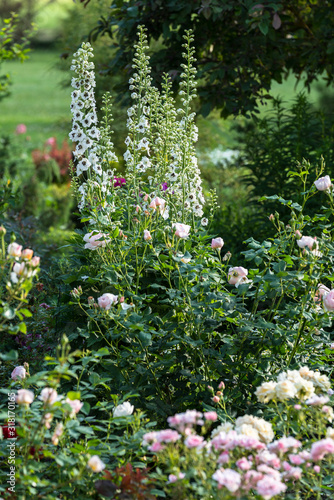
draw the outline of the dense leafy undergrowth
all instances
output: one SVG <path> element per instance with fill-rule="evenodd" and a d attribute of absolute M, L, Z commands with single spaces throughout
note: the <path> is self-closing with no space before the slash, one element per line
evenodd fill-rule
<path fill-rule="evenodd" d="M 241 253 L 233 256 L 224 245 L 223 235 L 212 234 L 211 228 L 217 211 L 215 192 L 205 202 L 194 146 L 198 136 L 190 103 L 197 96 L 191 32 L 186 33 L 179 99 L 181 106 L 175 104 L 167 74 L 161 92 L 152 86 L 144 28 L 140 29 L 130 86 L 133 102 L 128 114 L 124 178 L 116 169 L 117 160 L 110 137 L 110 97 L 105 96 L 102 123 L 98 124 L 94 94 L 95 83 L 90 44 L 84 44 L 73 59 L 72 100 L 73 126 L 70 137 L 75 144 L 72 180 L 84 229 L 75 231 L 68 258 L 61 260 L 57 269 L 38 275 L 40 262 L 29 248 L 23 248 L 1 228 L 2 343 L 1 358 L 3 438 L 0 442 L 2 469 L 9 471 L 0 489 L 5 499 L 66 499 L 75 498 L 153 499 L 159 497 L 186 499 L 275 498 L 331 498 L 334 490 L 333 475 L 334 436 L 331 381 L 333 348 L 332 315 L 334 310 L 333 271 L 333 188 L 322 159 L 316 168 L 304 160 L 289 174 L 293 183 L 304 186 L 297 201 L 272 195 L 269 200 L 277 202 L 277 211 L 269 217 L 276 235 L 261 242 L 250 237 Z M 308 208 L 315 197 L 321 198 L 321 208 L 310 215 Z M 291 214 L 288 222 L 280 220 L 280 205 Z"/>

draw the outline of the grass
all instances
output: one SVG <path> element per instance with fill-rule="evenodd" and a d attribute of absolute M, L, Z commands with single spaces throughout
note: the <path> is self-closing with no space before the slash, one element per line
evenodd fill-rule
<path fill-rule="evenodd" d="M 51 136 L 57 137 L 59 143 L 68 135 L 71 125 L 70 102 L 70 89 L 65 89 L 61 87 L 60 83 L 64 76 L 63 72 L 54 67 L 59 56 L 58 52 L 40 49 L 35 49 L 30 54 L 30 59 L 23 63 L 15 61 L 10 61 L 1 65 L 1 73 L 8 72 L 12 77 L 11 95 L 0 102 L 0 135 L 13 133 L 18 123 L 24 123 L 27 127 L 27 134 L 33 143 L 42 143 Z"/>

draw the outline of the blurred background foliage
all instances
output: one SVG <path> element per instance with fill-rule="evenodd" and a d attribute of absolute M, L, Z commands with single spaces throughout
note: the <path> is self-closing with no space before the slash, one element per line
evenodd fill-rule
<path fill-rule="evenodd" d="M 114 142 L 120 159 L 125 150 L 127 86 L 137 24 L 147 25 L 153 66 L 153 76 L 159 86 L 162 71 L 168 70 L 173 81 L 177 84 L 181 37 L 184 29 L 194 27 L 198 61 L 200 96 L 196 103 L 199 138 L 197 149 L 206 191 L 216 188 L 220 207 L 213 228 L 214 233 L 224 238 L 226 249 L 234 253 L 241 250 L 243 241 L 250 236 L 260 240 L 271 228 L 267 218 L 276 205 L 259 202 L 260 197 L 278 193 L 287 199 L 301 189 L 294 177 L 288 178 L 288 172 L 295 169 L 303 157 L 318 165 L 322 154 L 326 162 L 326 173 L 334 177 L 333 150 L 334 96 L 332 82 L 332 56 L 334 49 L 331 34 L 334 30 L 334 2 L 328 0 L 265 2 L 246 1 L 182 0 L 114 0 L 73 1 L 69 0 L 3 0 L 0 7 L 0 17 L 3 21 L 14 12 L 19 16 L 11 45 L 20 44 L 33 22 L 37 27 L 31 34 L 29 59 L 22 64 L 19 60 L 0 60 L 1 71 L 11 76 L 10 94 L 0 102 L 0 173 L 2 180 L 3 223 L 13 230 L 20 230 L 25 245 L 38 246 L 47 260 L 66 251 L 66 243 L 78 223 L 74 201 L 70 194 L 68 167 L 71 146 L 66 139 L 71 128 L 70 105 L 71 57 L 83 40 L 90 39 L 94 48 L 97 73 L 97 99 L 100 103 L 103 92 L 111 90 L 114 101 Z M 26 124 L 26 133 L 16 134 L 17 124 Z M 48 141 L 51 137 L 57 141 L 55 149 Z"/>

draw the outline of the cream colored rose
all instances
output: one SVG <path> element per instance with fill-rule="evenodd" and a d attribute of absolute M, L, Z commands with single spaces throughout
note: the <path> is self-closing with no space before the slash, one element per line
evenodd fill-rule
<path fill-rule="evenodd" d="M 322 375 L 318 372 L 315 372 L 312 380 L 314 385 L 316 389 L 320 389 L 323 392 L 327 392 L 331 388 L 331 384 L 330 381 L 326 375 Z"/>
<path fill-rule="evenodd" d="M 212 431 L 211 436 L 212 438 L 217 435 L 221 432 L 223 432 L 227 433 L 233 430 L 234 428 L 234 426 L 229 422 L 225 422 L 216 428 Z"/>
<path fill-rule="evenodd" d="M 270 422 L 268 422 L 261 418 L 255 418 L 255 421 L 253 425 L 257 431 L 259 435 L 260 440 L 265 443 L 267 444 L 273 441 L 273 440 L 275 436 Z"/>
<path fill-rule="evenodd" d="M 329 438 L 334 439 L 334 428 L 330 427 L 328 427 L 326 433 L 326 438 Z"/>
<path fill-rule="evenodd" d="M 278 400 L 282 401 L 293 398 L 295 397 L 297 393 L 297 389 L 293 383 L 289 380 L 284 380 L 276 384 L 275 391 L 275 393 Z"/>
<path fill-rule="evenodd" d="M 242 424 L 242 425 L 235 428 L 236 432 L 239 434 L 246 435 L 246 436 L 255 438 L 259 440 L 259 434 L 257 430 L 252 425 L 246 424 Z"/>
<path fill-rule="evenodd" d="M 308 379 L 306 380 L 311 380 L 313 377 L 315 372 L 312 370 L 311 370 L 306 366 L 299 368 L 299 372 L 302 377 Z"/>
<path fill-rule="evenodd" d="M 251 415 L 245 415 L 241 417 L 238 417 L 235 422 L 235 426 L 238 427 L 242 426 L 244 424 L 250 425 L 254 426 L 254 423 L 256 419 L 257 418 Z"/>
<path fill-rule="evenodd" d="M 257 388 L 255 393 L 257 397 L 260 402 L 266 403 L 273 399 L 275 399 L 276 395 L 275 389 L 277 384 L 275 382 L 271 381 L 269 382 L 265 382 L 260 386 Z"/>

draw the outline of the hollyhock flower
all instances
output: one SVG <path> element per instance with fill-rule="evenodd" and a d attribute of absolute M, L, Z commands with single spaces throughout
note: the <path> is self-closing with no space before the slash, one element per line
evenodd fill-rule
<path fill-rule="evenodd" d="M 96 249 L 100 247 L 104 248 L 111 240 L 110 239 L 106 239 L 107 235 L 103 233 L 93 231 L 91 232 L 86 234 L 83 238 L 83 239 L 86 243 L 84 247 L 86 249 L 96 250 Z"/>
<path fill-rule="evenodd" d="M 148 241 L 152 239 L 152 237 L 150 231 L 145 229 L 144 232 L 144 236 L 143 236 L 145 241 Z"/>
<path fill-rule="evenodd" d="M 318 243 L 316 239 L 308 236 L 303 236 L 297 241 L 297 245 L 301 248 L 303 248 L 307 247 L 311 250 L 318 247 Z"/>
<path fill-rule="evenodd" d="M 269 500 L 273 497 L 277 495 L 286 491 L 287 486 L 281 482 L 281 481 L 269 476 L 264 476 L 264 478 L 258 481 L 256 486 L 256 490 L 258 494 L 262 496 L 264 500 Z"/>
<path fill-rule="evenodd" d="M 243 282 L 247 281 L 248 270 L 240 266 L 238 267 L 229 268 L 228 275 L 228 280 L 229 284 L 237 286 Z"/>
<path fill-rule="evenodd" d="M 329 189 L 332 185 L 330 177 L 327 175 L 323 177 L 322 177 L 315 181 L 314 180 L 314 184 L 319 191 L 325 191 Z"/>
<path fill-rule="evenodd" d="M 211 244 L 211 248 L 220 250 L 223 247 L 224 243 L 223 239 L 220 237 L 216 238 L 213 238 Z"/>
<path fill-rule="evenodd" d="M 325 309 L 329 312 L 330 312 L 334 311 L 334 290 L 332 290 L 326 294 L 323 299 L 323 305 Z"/>
<path fill-rule="evenodd" d="M 32 403 L 34 399 L 34 395 L 32 391 L 24 389 L 21 389 L 17 391 L 16 399 L 16 403 L 20 405 L 28 405 Z"/>
<path fill-rule="evenodd" d="M 96 455 L 92 455 L 88 461 L 87 466 L 94 472 L 98 473 L 104 470 L 105 466 L 104 462 Z"/>
<path fill-rule="evenodd" d="M 15 242 L 9 244 L 7 250 L 8 255 L 12 257 L 20 257 L 21 255 L 22 249 L 23 247 Z"/>
<path fill-rule="evenodd" d="M 11 374 L 11 378 L 14 380 L 27 378 L 26 377 L 26 369 L 23 367 L 25 366 L 19 366 L 15 367 Z"/>
<path fill-rule="evenodd" d="M 191 226 L 186 224 L 178 223 L 173 223 L 172 226 L 175 230 L 175 236 L 179 238 L 186 238 L 189 236 L 189 232 L 191 228 Z"/>
<path fill-rule="evenodd" d="M 122 417 L 132 415 L 132 414 L 134 410 L 134 406 L 132 405 L 128 402 L 125 402 L 121 404 L 114 408 L 113 413 L 113 417 Z"/>
<path fill-rule="evenodd" d="M 231 493 L 235 493 L 239 488 L 241 484 L 241 476 L 238 472 L 231 469 L 219 469 L 213 474 L 212 478 L 218 482 L 218 488 L 221 489 L 224 485 Z"/>
<path fill-rule="evenodd" d="M 45 404 L 52 405 L 58 400 L 58 395 L 56 390 L 48 387 L 42 389 L 41 393 L 39 397 Z"/>
<path fill-rule="evenodd" d="M 24 249 L 22 252 L 21 257 L 26 260 L 31 260 L 33 255 L 33 250 L 29 249 Z"/>
<path fill-rule="evenodd" d="M 20 135 L 21 134 L 25 134 L 27 130 L 27 128 L 25 124 L 18 124 L 16 128 L 16 134 Z"/>
<path fill-rule="evenodd" d="M 311 457 L 313 461 L 315 461 L 322 460 L 325 456 L 327 454 L 334 454 L 334 440 L 330 438 L 326 438 L 312 444 L 310 454 L 311 452 Z"/>
<path fill-rule="evenodd" d="M 118 300 L 118 296 L 110 293 L 106 293 L 99 297 L 98 299 L 98 303 L 99 307 L 104 308 L 102 309 L 109 310 L 112 304 L 117 304 Z"/>

